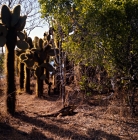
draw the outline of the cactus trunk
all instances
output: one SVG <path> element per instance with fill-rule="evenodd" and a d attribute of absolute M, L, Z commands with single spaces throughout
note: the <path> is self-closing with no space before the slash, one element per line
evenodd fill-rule
<path fill-rule="evenodd" d="M 20 65 L 19 58 L 17 57 L 15 57 L 16 61 L 15 59 L 16 63 L 15 67 L 16 69 L 16 74 L 19 78 L 19 63 Z"/>
<path fill-rule="evenodd" d="M 37 87 L 36 85 L 37 91 L 36 90 L 37 97 L 42 97 L 43 95 L 43 80 L 40 79 L 40 77 L 37 77 L 37 84 L 36 82 Z M 40 75 L 43 75 L 44 73 L 44 68 L 41 68 L 40 71 Z"/>
<path fill-rule="evenodd" d="M 25 87 L 25 92 L 30 93 L 30 68 L 29 70 L 26 66 L 24 72 L 25 70 L 25 82 L 24 89 Z"/>
<path fill-rule="evenodd" d="M 10 28 L 7 35 L 7 39 L 8 41 L 6 43 L 7 49 L 6 53 L 7 57 L 6 67 L 7 77 L 6 76 L 7 82 L 7 87 L 6 85 L 7 91 L 6 89 L 7 95 L 7 112 L 11 114 L 12 115 L 14 115 L 15 111 L 16 99 L 16 93 L 15 78 L 15 70 L 14 63 L 15 59 L 14 50 L 16 44 L 17 36 L 15 31 L 11 29 L 10 31 Z"/>
<path fill-rule="evenodd" d="M 21 90 L 24 89 L 24 77 L 25 79 L 24 72 L 24 66 L 25 68 L 24 63 L 20 63 L 20 69 L 19 67 L 20 77 L 19 76 L 20 84 L 20 88 Z"/>
<path fill-rule="evenodd" d="M 37 78 L 37 97 L 42 97 L 43 95 L 43 80 L 42 80 L 39 78 Z"/>

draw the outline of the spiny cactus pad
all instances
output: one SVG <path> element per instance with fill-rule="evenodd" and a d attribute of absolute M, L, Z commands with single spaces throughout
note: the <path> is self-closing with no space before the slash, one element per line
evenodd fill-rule
<path fill-rule="evenodd" d="M 6 25 L 8 27 L 10 27 L 11 21 L 11 12 L 9 8 L 5 5 L 3 5 L 1 9 L 1 15 L 2 23 Z"/>
<path fill-rule="evenodd" d="M 18 57 L 22 54 L 26 52 L 17 48 L 15 51 L 16 56 L 18 56 Z"/>
<path fill-rule="evenodd" d="M 25 50 L 29 48 L 28 42 L 27 44 L 25 41 L 19 40 L 17 42 L 17 47 L 20 49 Z"/>
<path fill-rule="evenodd" d="M 12 12 L 11 19 L 11 26 L 13 27 L 18 21 L 20 17 L 21 6 L 19 5 L 15 6 L 15 7 Z"/>
<path fill-rule="evenodd" d="M 41 39 L 39 39 L 39 48 L 42 49 L 43 47 L 43 40 Z"/>
<path fill-rule="evenodd" d="M 2 36 L 6 37 L 7 33 L 7 29 L 4 25 L 0 25 L 0 36 Z"/>
<path fill-rule="evenodd" d="M 20 17 L 16 25 L 15 24 L 15 28 L 19 31 L 22 31 L 24 29 L 26 22 L 27 16 L 26 15 L 24 16 L 20 16 Z"/>
<path fill-rule="evenodd" d="M 4 36 L 0 36 L 0 47 L 3 47 L 4 46 L 6 42 L 6 38 Z"/>
<path fill-rule="evenodd" d="M 18 36 L 20 40 L 24 40 L 25 38 L 25 34 L 22 32 L 17 32 L 17 36 Z"/>
<path fill-rule="evenodd" d="M 34 64 L 34 60 L 30 59 L 26 59 L 25 61 L 24 59 L 24 62 L 28 68 L 32 68 Z"/>

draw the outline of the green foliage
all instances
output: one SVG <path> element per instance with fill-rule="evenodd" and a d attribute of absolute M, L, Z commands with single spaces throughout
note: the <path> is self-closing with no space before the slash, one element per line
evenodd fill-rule
<path fill-rule="evenodd" d="M 131 51 L 137 56 L 137 49 L 138 43 L 137 39 L 138 29 L 138 2 L 129 0 L 125 1 L 121 0 L 116 1 L 104 0 L 103 1 L 99 0 L 95 0 L 91 1 L 87 0 L 81 2 L 76 0 L 68 1 L 63 1 L 59 0 L 50 2 L 50 1 L 39 0 L 41 7 L 41 11 L 42 15 L 48 19 L 52 16 L 51 25 L 55 26 L 55 29 L 58 30 L 60 25 L 62 29 L 65 34 L 66 38 L 63 43 L 63 47 L 68 53 L 70 59 L 77 63 L 83 62 L 84 64 L 89 65 L 95 66 L 100 64 L 104 66 L 107 70 L 112 76 L 118 69 L 127 74 L 127 72 L 130 67 L 130 60 L 129 56 Z M 70 31 L 74 31 L 73 35 L 69 35 Z"/>
<path fill-rule="evenodd" d="M 130 83 L 138 83 L 138 0 L 86 0 L 82 1 L 76 0 L 71 0 L 67 1 L 61 0 L 56 0 L 52 1 L 46 0 L 39 0 L 41 7 L 42 18 L 43 17 L 48 19 L 46 20 L 50 20 L 51 26 L 56 30 L 54 38 L 60 41 L 62 40 L 62 44 L 64 51 L 66 51 L 70 61 L 72 61 L 76 64 L 82 64 L 85 66 L 103 66 L 108 74 L 108 78 L 118 77 L 118 75 L 120 79 L 123 75 L 125 77 L 130 77 Z M 87 82 L 87 76 L 83 72 L 80 83 L 81 88 L 84 90 L 88 87 Z M 90 83 L 89 87 L 90 86 L 94 87 L 96 84 Z M 102 84 L 97 88 L 102 89 Z M 134 95 L 129 95 L 133 97 L 133 103 L 134 101 Z M 122 87 L 126 83 L 121 83 Z"/>

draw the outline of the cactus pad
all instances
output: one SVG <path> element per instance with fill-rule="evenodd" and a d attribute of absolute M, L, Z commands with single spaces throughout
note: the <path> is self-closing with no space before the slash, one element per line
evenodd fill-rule
<path fill-rule="evenodd" d="M 24 62 L 28 68 L 32 68 L 34 64 L 34 60 L 30 59 L 26 59 L 25 61 L 24 59 Z"/>
<path fill-rule="evenodd" d="M 29 48 L 28 42 L 27 44 L 25 41 L 19 40 L 17 42 L 17 47 L 20 49 L 25 50 Z"/>
<path fill-rule="evenodd" d="M 40 77 L 41 75 L 41 67 L 37 67 L 35 71 L 35 75 L 36 77 Z"/>
<path fill-rule="evenodd" d="M 43 47 L 43 40 L 41 39 L 39 39 L 39 48 L 42 49 Z"/>
<path fill-rule="evenodd" d="M 19 5 L 17 5 L 13 10 L 11 17 L 11 26 L 13 27 L 18 21 L 20 17 L 21 6 Z"/>
<path fill-rule="evenodd" d="M 51 45 L 48 45 L 44 47 L 44 51 L 46 52 L 50 50 L 51 49 Z"/>
<path fill-rule="evenodd" d="M 16 48 L 15 53 L 18 57 L 23 53 L 25 53 L 25 51 L 18 49 L 17 50 Z"/>
<path fill-rule="evenodd" d="M 17 32 L 17 36 L 18 36 L 20 40 L 24 40 L 25 38 L 25 34 L 22 32 Z"/>
<path fill-rule="evenodd" d="M 0 36 L 0 47 L 3 47 L 4 46 L 6 42 L 6 38 L 4 36 Z"/>
<path fill-rule="evenodd" d="M 19 57 L 21 61 L 23 61 L 27 59 L 26 54 L 24 53 L 22 53 Z"/>
<path fill-rule="evenodd" d="M 19 31 L 22 31 L 24 29 L 26 22 L 27 16 L 26 15 L 24 16 L 20 16 L 20 17 L 16 25 L 15 24 L 15 28 Z"/>
<path fill-rule="evenodd" d="M 0 25 L 0 36 L 2 36 L 6 37 L 7 33 L 7 29 L 4 25 Z"/>
<path fill-rule="evenodd" d="M 1 9 L 1 15 L 2 23 L 6 25 L 8 27 L 10 27 L 11 21 L 11 12 L 9 8 L 5 5 L 3 5 Z"/>

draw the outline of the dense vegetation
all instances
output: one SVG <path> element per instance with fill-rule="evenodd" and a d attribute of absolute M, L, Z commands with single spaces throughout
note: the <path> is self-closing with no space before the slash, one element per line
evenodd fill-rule
<path fill-rule="evenodd" d="M 55 29 L 58 37 L 59 35 L 63 40 L 62 45 L 68 56 L 70 60 L 74 62 L 74 64 L 80 65 L 81 73 L 80 83 L 84 90 L 91 88 L 98 87 L 100 91 L 103 90 L 103 83 L 107 85 L 111 84 L 114 91 L 114 85 L 117 87 L 119 92 L 129 87 L 131 91 L 131 94 L 125 94 L 126 97 L 121 98 L 130 98 L 131 106 L 133 106 L 134 99 L 137 94 L 135 93 L 137 85 L 138 79 L 138 67 L 137 63 L 138 57 L 138 34 L 137 30 L 138 26 L 138 2 L 134 0 L 117 0 L 119 1 L 113 0 L 86 0 L 82 1 L 74 0 L 64 1 L 60 0 L 54 1 L 50 1 L 38 0 L 41 6 L 41 10 L 42 16 L 50 20 L 51 24 Z M 90 68 L 103 73 L 104 70 L 106 73 L 102 79 L 102 75 L 98 83 L 92 81 L 91 79 L 95 76 L 90 75 Z M 85 71 L 83 69 L 85 65 Z M 89 93 L 89 90 L 85 91 Z M 107 80 L 107 76 L 109 80 Z"/>

